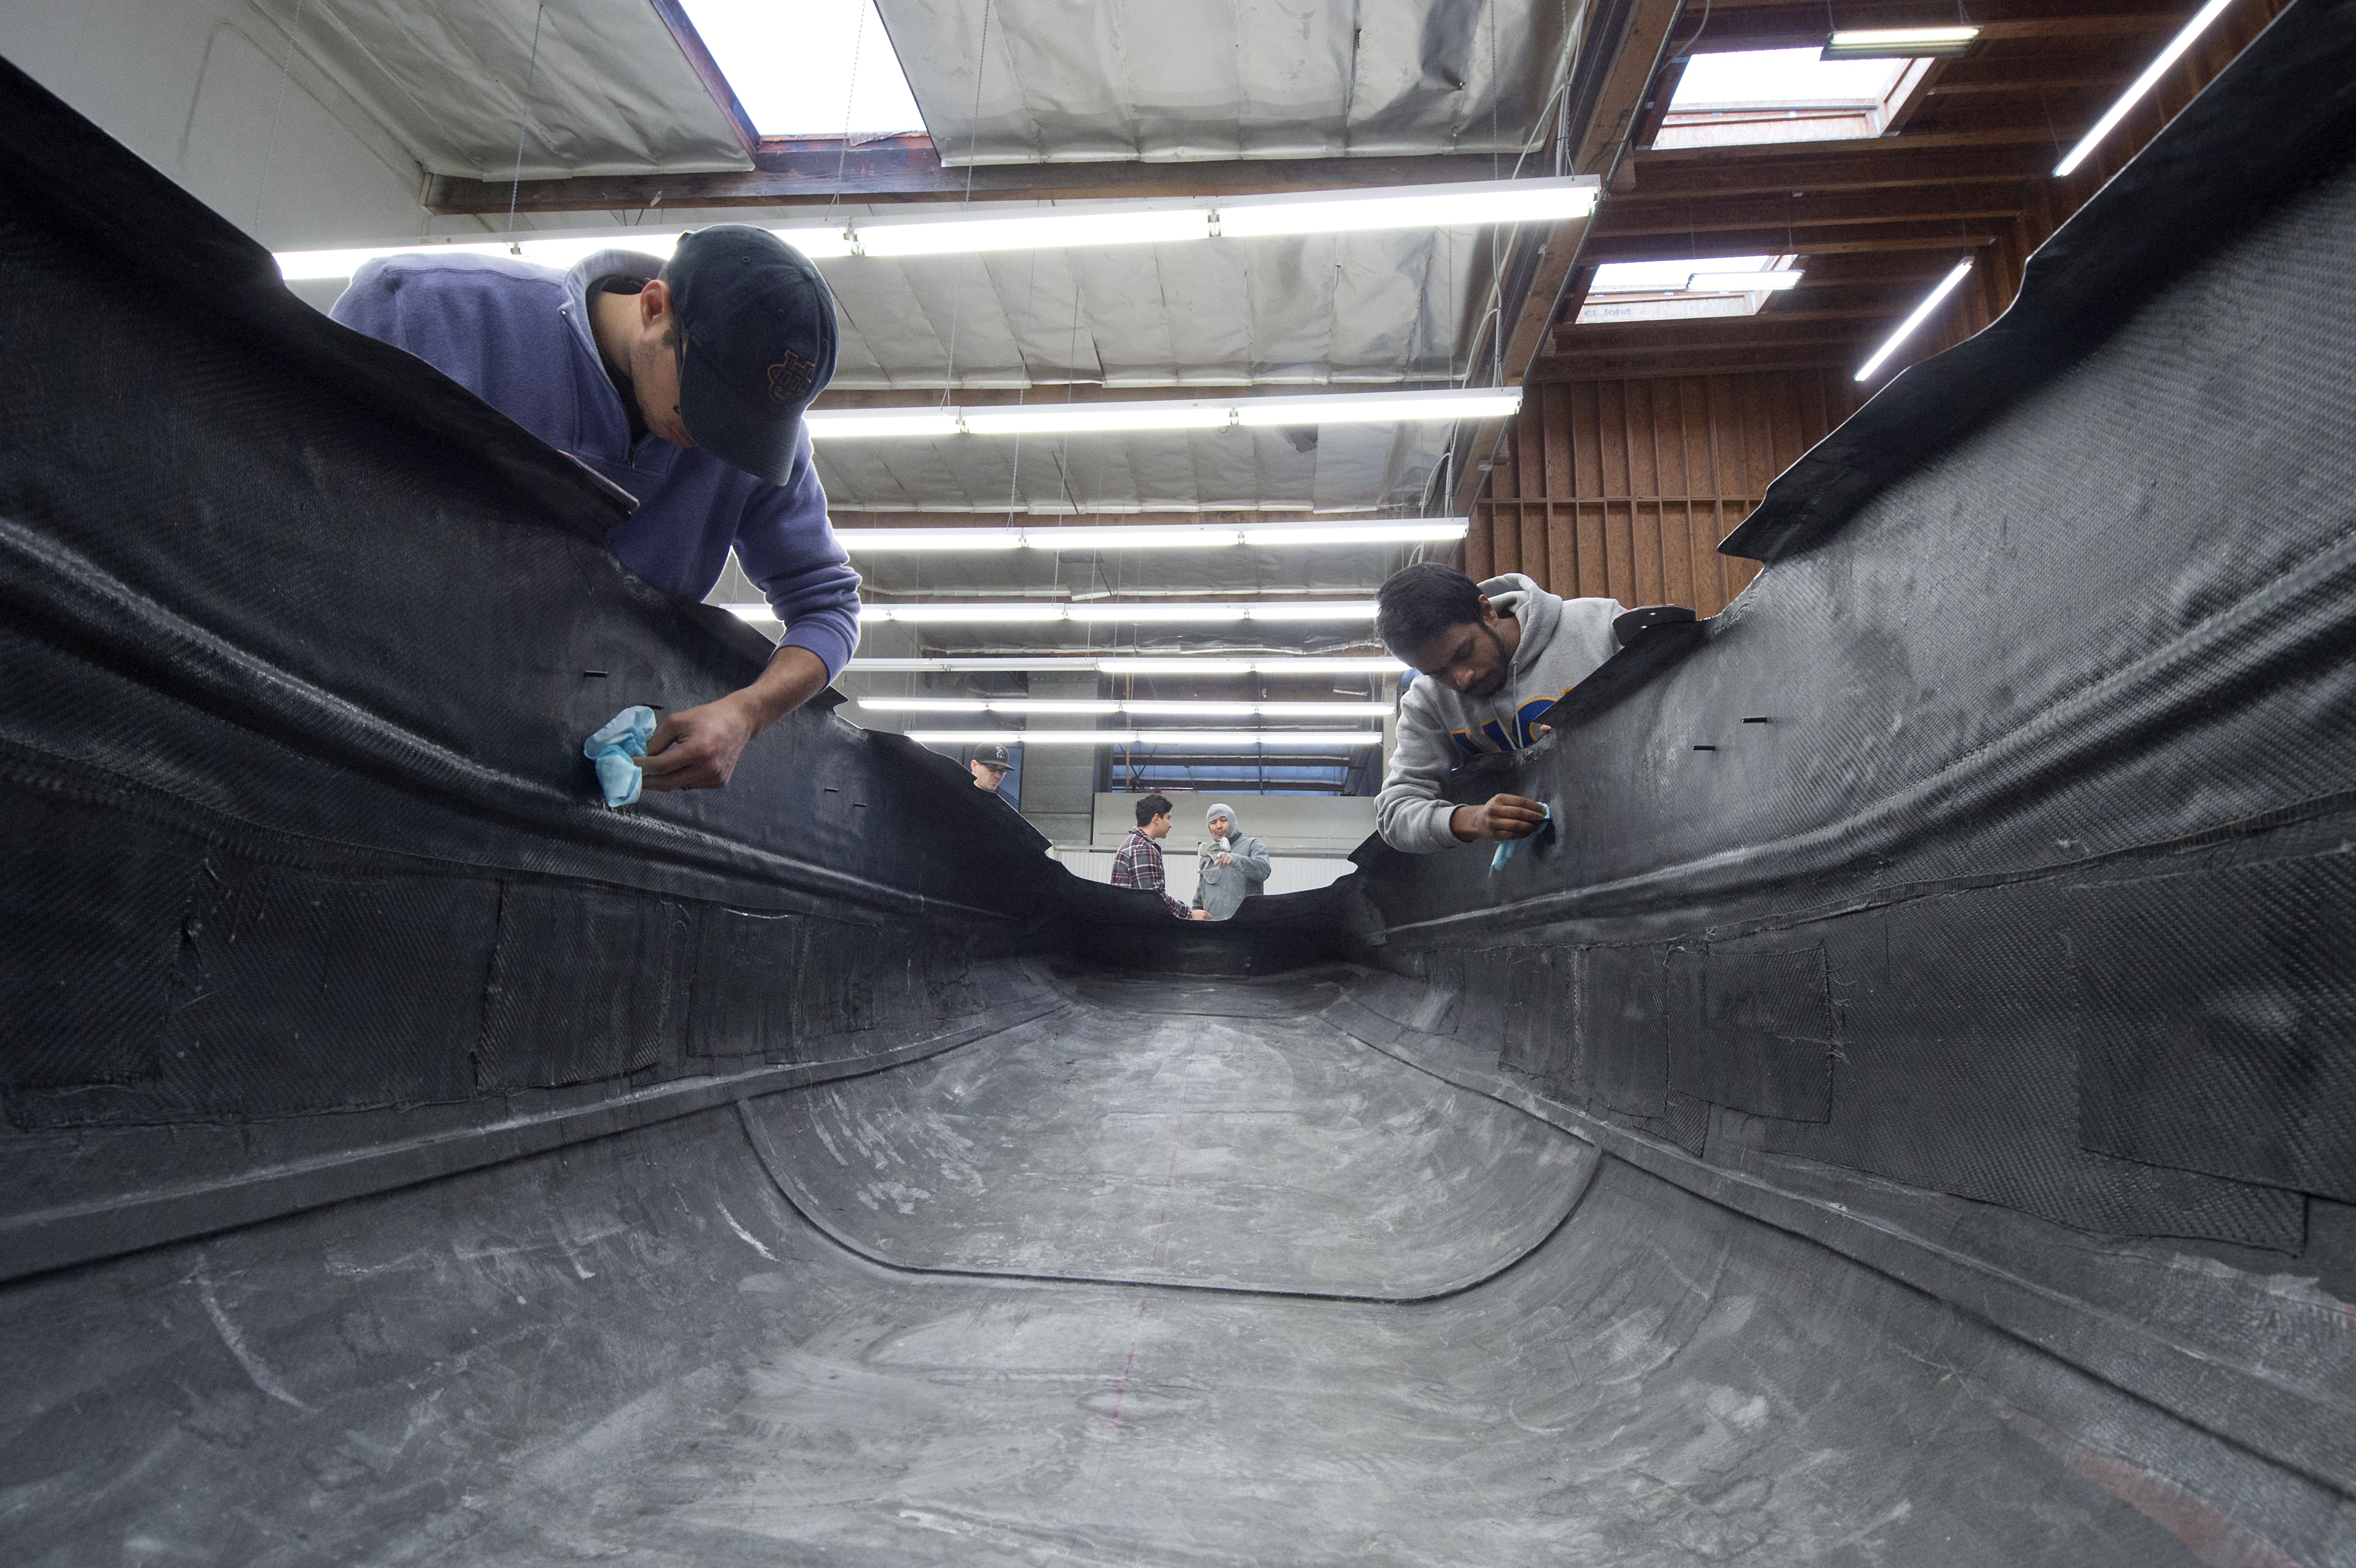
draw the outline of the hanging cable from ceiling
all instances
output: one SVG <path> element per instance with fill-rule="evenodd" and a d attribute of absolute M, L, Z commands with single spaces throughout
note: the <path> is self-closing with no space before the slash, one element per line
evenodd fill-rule
<path fill-rule="evenodd" d="M 530 117 L 530 95 L 536 79 L 537 51 L 544 20 L 545 0 L 536 7 L 526 76 L 519 99 L 519 132 L 510 187 L 510 202 L 507 220 L 507 232 L 511 238 L 514 233 L 523 153 Z"/>

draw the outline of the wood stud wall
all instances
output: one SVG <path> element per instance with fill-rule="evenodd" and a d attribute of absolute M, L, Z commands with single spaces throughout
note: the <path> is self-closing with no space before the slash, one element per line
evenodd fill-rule
<path fill-rule="evenodd" d="M 1854 411 L 1856 384 L 1838 370 L 1804 370 L 1752 374 L 1532 384 L 1472 515 L 1464 550 L 1465 570 L 1476 578 L 1520 571 L 1564 596 L 1610 596 L 1628 605 L 1678 603 L 1714 615 L 1756 575 L 1756 563 L 1719 555 L 1716 545 L 1759 502 L 1769 481 Z"/>

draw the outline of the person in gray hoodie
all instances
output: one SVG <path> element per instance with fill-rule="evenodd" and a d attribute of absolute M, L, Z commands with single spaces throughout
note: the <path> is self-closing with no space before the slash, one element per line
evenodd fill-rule
<path fill-rule="evenodd" d="M 1377 831 L 1387 844 L 1417 854 L 1476 842 L 1526 838 L 1546 821 L 1540 802 L 1505 793 L 1479 805 L 1452 806 L 1441 798 L 1449 773 L 1477 756 L 1527 747 L 1542 732 L 1537 719 L 1619 649 L 1612 624 L 1624 608 L 1610 598 L 1562 599 L 1520 574 L 1506 574 L 1477 584 L 1451 567 L 1428 562 L 1407 567 L 1385 582 L 1377 599 L 1377 631 L 1389 650 L 1418 672 L 1399 702 L 1397 745 L 1376 802 Z"/>
<path fill-rule="evenodd" d="M 1222 920 L 1232 917 L 1246 897 L 1261 891 L 1272 870 L 1267 848 L 1259 838 L 1242 835 L 1232 806 L 1220 803 L 1212 805 L 1205 815 L 1208 837 L 1202 844 L 1199 855 L 1197 887 L 1193 903 L 1210 920 Z"/>

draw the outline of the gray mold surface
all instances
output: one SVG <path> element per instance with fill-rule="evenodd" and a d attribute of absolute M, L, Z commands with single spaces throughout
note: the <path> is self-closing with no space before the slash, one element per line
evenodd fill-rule
<path fill-rule="evenodd" d="M 1682 1563 L 2153 1564 L 2285 1560 L 2211 1498 L 2062 1429 L 2134 1438 L 2151 1412 L 1917 1292 L 1609 1157 L 1550 1240 L 1481 1285 L 1433 1301 L 1381 1304 L 1230 1291 L 916 1274 L 873 1263 L 813 1228 L 773 1180 L 737 1115 L 725 1109 L 15 1286 L 0 1295 L 0 1377 L 9 1391 L 0 1500 L 12 1562 L 840 1563 Z M 1141 1226 L 1224 1238 L 1249 1257 L 1271 1194 L 1300 1184 L 1300 1148 L 1283 1139 L 1231 1143 L 1232 1123 L 1178 1114 L 1201 1087 L 1169 1067 L 1189 1046 L 1326 1062 L 1338 1048 L 1363 1051 L 1384 1096 L 1441 1106 L 1462 1091 L 1300 1024 L 1238 1026 L 1154 1009 L 1142 994 L 963 1049 L 976 1062 L 894 1069 L 873 1108 L 894 1138 L 962 1114 L 961 1092 L 994 1069 L 1025 1077 L 1033 1125 L 1098 1126 L 1108 1080 L 1135 1109 L 1160 1103 L 1170 1176 L 1151 1201 L 1122 1182 L 1055 1200 L 1068 1261 L 1108 1279 L 1134 1265 Z M 1342 1076 L 1312 1069 L 1294 1084 L 1299 1113 L 1346 1121 L 1358 1092 Z M 1002 1187 L 940 1218 L 946 1230 L 1037 1203 Z M 1449 1200 L 1475 1209 L 1507 1176 L 1485 1172 Z M 1037 1074 L 1043 1050 L 1097 1063 L 1088 1073 Z M 1433 1167 L 1408 1156 L 1376 1187 L 1430 1181 Z M 1387 1243 L 1364 1230 L 1326 1248 L 1378 1258 Z M 916 1210 L 905 1243 L 956 1249 Z"/>
<path fill-rule="evenodd" d="M 914 1070 L 880 1072 L 745 1103 L 748 1132 L 780 1186 L 810 1221 L 862 1255 L 903 1268 L 1395 1300 L 1441 1295 L 1486 1280 L 1537 1246 L 1569 1214 L 1594 1172 L 1594 1147 L 1532 1116 L 1369 1052 L 1304 1009 L 1278 1015 L 1278 1000 L 1313 1005 L 1331 987 L 1098 981 L 1081 989 L 1110 999 L 940 1057 Z M 1209 1013 L 1221 991 L 1275 1016 L 1245 1019 Z"/>

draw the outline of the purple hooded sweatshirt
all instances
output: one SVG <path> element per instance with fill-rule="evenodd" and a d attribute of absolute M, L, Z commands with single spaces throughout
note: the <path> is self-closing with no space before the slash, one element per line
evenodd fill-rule
<path fill-rule="evenodd" d="M 331 310 L 333 319 L 422 358 L 548 444 L 574 456 L 639 499 L 637 510 L 605 536 L 609 549 L 641 580 L 684 596 L 701 600 L 718 581 L 731 549 L 786 628 L 782 644 L 805 648 L 824 661 L 830 681 L 841 673 L 859 639 L 859 579 L 831 532 L 806 430 L 801 434 L 786 483 L 767 483 L 701 450 L 684 450 L 650 433 L 632 445 L 628 413 L 594 346 L 586 302 L 588 289 L 606 278 L 651 279 L 660 272 L 659 259 L 623 250 L 592 254 L 565 274 L 516 259 L 466 254 L 404 254 L 366 262 Z"/>

